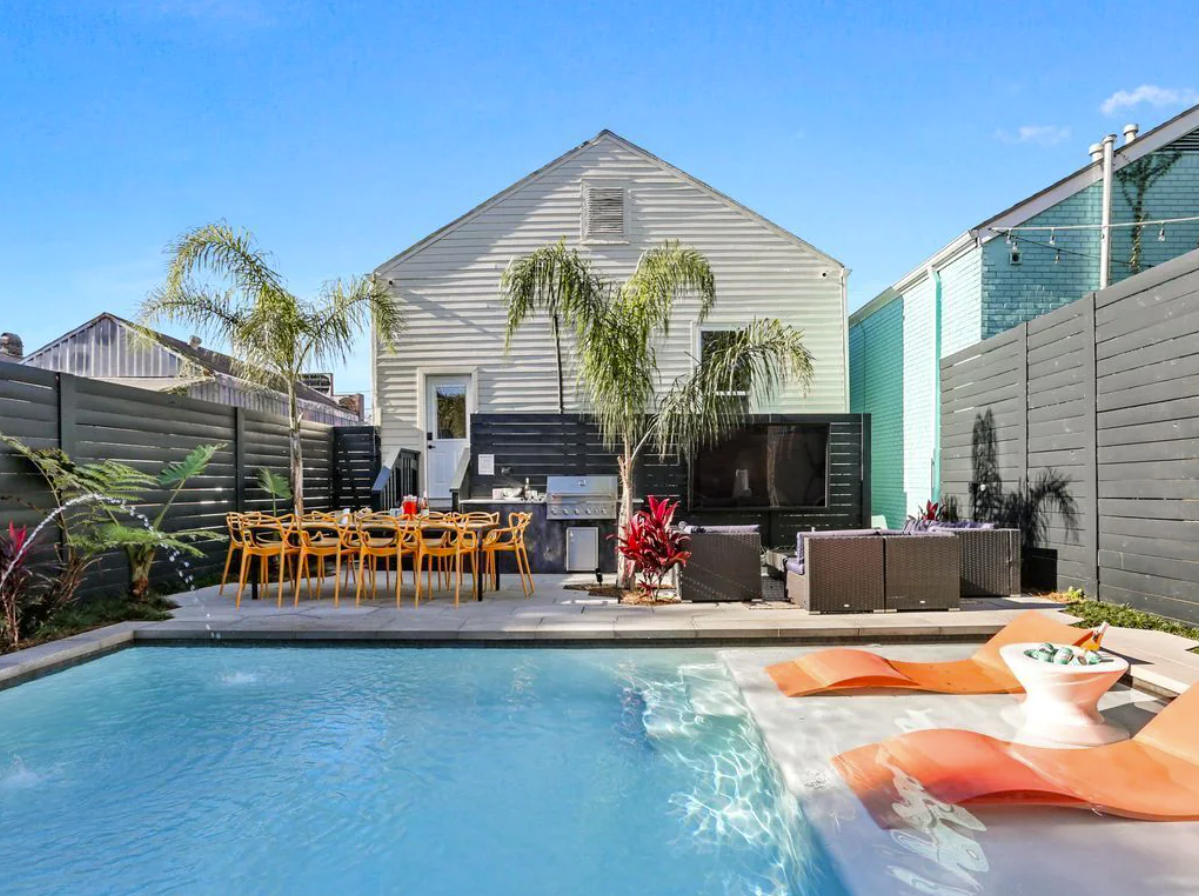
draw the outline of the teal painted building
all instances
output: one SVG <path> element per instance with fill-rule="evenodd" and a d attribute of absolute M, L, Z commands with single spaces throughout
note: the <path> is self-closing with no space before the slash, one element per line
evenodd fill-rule
<path fill-rule="evenodd" d="M 1100 229 L 1103 199 L 1102 162 L 1096 161 L 960 235 L 849 317 L 850 411 L 871 414 L 871 507 L 877 520 L 895 527 L 927 501 L 937 498 L 939 477 L 939 360 L 1100 288 Z M 1194 249 L 1199 243 L 1199 221 L 1134 227 L 1134 222 L 1199 216 L 1199 109 L 1198 105 L 1153 130 L 1115 148 L 1113 163 L 1110 284 Z"/>

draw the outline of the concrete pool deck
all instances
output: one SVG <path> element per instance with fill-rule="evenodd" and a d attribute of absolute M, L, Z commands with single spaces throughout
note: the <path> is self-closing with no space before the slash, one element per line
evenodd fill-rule
<path fill-rule="evenodd" d="M 414 608 L 411 581 L 406 582 L 402 608 L 396 609 L 393 594 L 355 608 L 352 599 L 333 607 L 331 583 L 327 583 L 320 600 L 304 599 L 295 607 L 286 589 L 282 608 L 277 606 L 272 589 L 259 602 L 244 598 L 240 608 L 235 607 L 232 587 L 221 596 L 216 585 L 173 596 L 180 606 L 168 621 L 122 623 L 0 657 L 0 688 L 136 642 L 277 641 L 455 644 L 522 643 L 555 644 L 667 643 L 674 645 L 885 643 L 927 641 L 982 642 L 1021 612 L 1034 607 L 1072 623 L 1053 603 L 1034 597 L 964 600 L 961 612 L 814 615 L 785 602 L 629 606 L 565 586 L 590 582 L 590 575 L 536 575 L 536 594 L 525 600 L 515 577 L 506 576 L 500 592 L 489 592 L 479 604 L 465 597 L 457 608 L 444 592 Z M 1186 652 L 1195 642 L 1157 632 L 1113 630 L 1106 645 L 1130 659 L 1132 680 L 1141 688 L 1172 697 L 1199 679 L 1199 655 Z"/>
<path fill-rule="evenodd" d="M 1056 892 L 1105 896 L 1129 893 L 1188 894 L 1199 892 L 1199 867 L 1190 854 L 1199 838 L 1199 822 L 1152 823 L 1109 817 L 1075 809 L 950 808 L 916 790 L 911 796 L 910 828 L 886 831 L 878 827 L 829 763 L 835 754 L 909 731 L 934 728 L 963 728 L 1007 739 L 1015 732 L 1002 711 L 1017 704 L 1017 695 L 965 697 L 914 693 L 884 693 L 784 698 L 764 671 L 765 666 L 818 648 L 729 648 L 719 652 L 736 681 L 788 791 L 797 798 L 807 819 L 819 835 L 852 896 L 883 893 L 997 896 L 1042 896 Z M 1163 704 L 1150 695 L 1119 684 L 1099 702 L 1104 715 L 1136 732 Z M 976 647 L 971 644 L 884 645 L 879 652 L 898 660 L 941 661 L 968 656 Z"/>

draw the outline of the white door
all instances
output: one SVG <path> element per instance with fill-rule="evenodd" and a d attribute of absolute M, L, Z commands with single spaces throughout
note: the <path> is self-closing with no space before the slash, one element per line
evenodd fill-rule
<path fill-rule="evenodd" d="M 427 425 L 426 484 L 430 500 L 448 499 L 460 461 L 469 449 L 468 427 L 470 375 L 440 375 L 426 377 L 426 421 Z"/>

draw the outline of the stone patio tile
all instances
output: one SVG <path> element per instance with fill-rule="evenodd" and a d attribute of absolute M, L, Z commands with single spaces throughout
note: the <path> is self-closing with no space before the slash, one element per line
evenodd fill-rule
<path fill-rule="evenodd" d="M 614 620 L 564 620 L 545 617 L 535 633 L 536 640 L 610 640 L 614 638 Z"/>
<path fill-rule="evenodd" d="M 616 639 L 651 639 L 655 638 L 684 639 L 694 639 L 698 636 L 696 630 L 689 619 L 666 619 L 656 616 L 644 618 L 620 618 L 615 621 L 613 632 Z"/>

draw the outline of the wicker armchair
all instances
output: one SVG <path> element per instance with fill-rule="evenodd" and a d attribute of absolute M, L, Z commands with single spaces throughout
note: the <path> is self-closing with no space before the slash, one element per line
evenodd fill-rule
<path fill-rule="evenodd" d="M 854 533 L 802 533 L 803 556 L 787 561 L 786 593 L 789 600 L 813 613 L 839 613 L 880 612 L 886 609 L 884 586 L 884 540 L 875 529 Z"/>
<path fill-rule="evenodd" d="M 961 559 L 961 595 L 967 597 L 990 596 L 1008 596 L 1021 593 L 1022 533 L 1017 529 L 953 529 L 953 533 L 959 540 Z"/>
<path fill-rule="evenodd" d="M 958 533 L 930 532 L 925 534 L 884 533 L 884 576 L 885 606 L 887 610 L 955 610 L 960 609 L 962 544 L 954 537 Z"/>
<path fill-rule="evenodd" d="M 678 591 L 681 600 L 696 602 L 727 602 L 760 600 L 762 596 L 762 580 L 761 541 L 757 526 L 711 526 L 707 527 L 681 527 L 689 536 L 691 557 L 686 565 L 680 569 L 678 577 Z"/>

